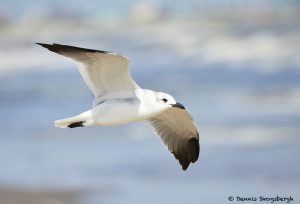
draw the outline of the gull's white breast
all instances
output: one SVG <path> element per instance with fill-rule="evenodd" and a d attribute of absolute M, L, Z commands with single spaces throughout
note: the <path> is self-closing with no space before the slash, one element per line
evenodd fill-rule
<path fill-rule="evenodd" d="M 139 112 L 141 104 L 140 100 L 136 97 L 129 97 L 131 98 L 117 99 L 111 99 L 100 102 L 92 109 L 92 117 L 94 125 L 101 125 L 105 126 L 116 125 L 120 125 L 125 124 L 131 122 L 140 121 L 145 119 Z"/>

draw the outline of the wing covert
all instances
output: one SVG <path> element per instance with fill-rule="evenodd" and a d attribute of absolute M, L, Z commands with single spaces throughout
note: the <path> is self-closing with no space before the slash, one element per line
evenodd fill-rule
<path fill-rule="evenodd" d="M 128 58 L 118 54 L 110 52 L 83 48 L 65 45 L 56 44 L 52 44 L 36 43 L 51 51 L 64 56 L 72 59 L 76 61 L 79 65 L 79 71 L 81 75 L 88 87 L 93 93 L 97 101 L 117 96 L 121 98 L 124 97 L 129 97 L 134 95 L 134 91 L 139 87 L 132 78 L 129 72 L 128 66 L 129 62 Z"/>

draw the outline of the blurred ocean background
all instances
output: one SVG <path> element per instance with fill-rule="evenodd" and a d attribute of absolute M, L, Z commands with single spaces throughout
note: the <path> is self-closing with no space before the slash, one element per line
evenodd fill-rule
<path fill-rule="evenodd" d="M 254 0 L 250 1 L 228 0 L 199 1 L 195 0 L 111 1 L 92 0 L 88 1 L 30 0 L 25 1 L 0 0 L 0 204 L 96 204 L 141 203 L 145 204 L 162 203 L 187 203 L 191 204 L 208 203 L 236 203 L 227 201 L 229 196 L 250 197 L 254 196 L 277 197 L 294 197 L 294 203 L 300 203 L 300 0 Z M 160 142 L 147 124 L 139 123 L 115 127 L 99 127 L 68 129 L 58 129 L 53 126 L 54 120 L 75 115 L 91 108 L 93 98 L 80 76 L 74 63 L 35 45 L 36 42 L 69 44 L 83 47 L 117 52 L 129 57 L 132 75 L 141 87 L 169 93 L 190 110 L 200 129 L 201 151 L 199 161 L 184 172 L 175 159 Z"/>

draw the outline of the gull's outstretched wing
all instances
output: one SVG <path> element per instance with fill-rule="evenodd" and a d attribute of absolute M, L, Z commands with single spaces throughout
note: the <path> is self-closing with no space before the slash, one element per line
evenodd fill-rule
<path fill-rule="evenodd" d="M 181 165 L 183 170 L 186 170 L 191 162 L 193 163 L 197 161 L 199 154 L 200 149 L 199 140 L 199 136 L 197 128 L 190 114 L 183 107 L 177 108 L 173 107 L 162 113 L 149 119 L 148 119 L 158 135 L 159 135 L 164 143 L 168 148 L 174 155 Z"/>
<path fill-rule="evenodd" d="M 129 63 L 128 58 L 118 54 L 110 52 L 88 49 L 65 45 L 57 44 L 52 44 L 36 43 L 51 51 L 64 56 L 72 59 L 79 63 L 79 70 L 82 77 L 89 88 L 93 93 L 97 101 L 115 97 L 122 98 L 130 97 L 134 95 L 134 90 L 139 88 L 139 87 L 132 78 L 129 72 L 128 63 Z"/>

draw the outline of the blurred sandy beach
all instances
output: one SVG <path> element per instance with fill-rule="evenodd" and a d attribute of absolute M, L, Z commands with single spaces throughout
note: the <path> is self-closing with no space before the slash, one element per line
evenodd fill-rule
<path fill-rule="evenodd" d="M 77 201 L 78 197 L 79 197 L 77 192 L 52 191 L 51 190 L 43 191 L 37 190 L 39 191 L 19 189 L 11 188 L 13 189 L 6 188 L 2 188 L 1 187 L 0 192 L 1 203 L 10 204 L 20 203 L 27 204 L 31 204 L 52 203 L 59 203 L 74 204 L 78 203 Z"/>
<path fill-rule="evenodd" d="M 292 196 L 295 204 L 300 202 L 300 166 L 298 156 L 300 152 L 300 6 L 299 1 L 259 0 L 243 2 L 237 0 L 215 1 L 200 1 L 190 0 L 183 4 L 179 1 L 119 1 L 109 2 L 92 0 L 88 3 L 65 1 L 26 1 L 22 2 L 3 0 L 0 4 L 0 111 L 1 115 L 0 130 L 0 204 L 40 204 L 149 203 L 233 203 L 228 201 L 228 196 Z M 40 48 L 35 42 L 58 43 L 117 52 L 129 57 L 132 74 L 141 87 L 163 91 L 171 94 L 191 111 L 200 129 L 201 150 L 199 161 L 183 173 L 174 158 L 163 146 L 147 124 L 130 124 L 125 126 L 66 129 L 58 129 L 53 126 L 54 120 L 78 114 L 91 106 L 92 96 L 80 76 L 74 63 Z"/>

